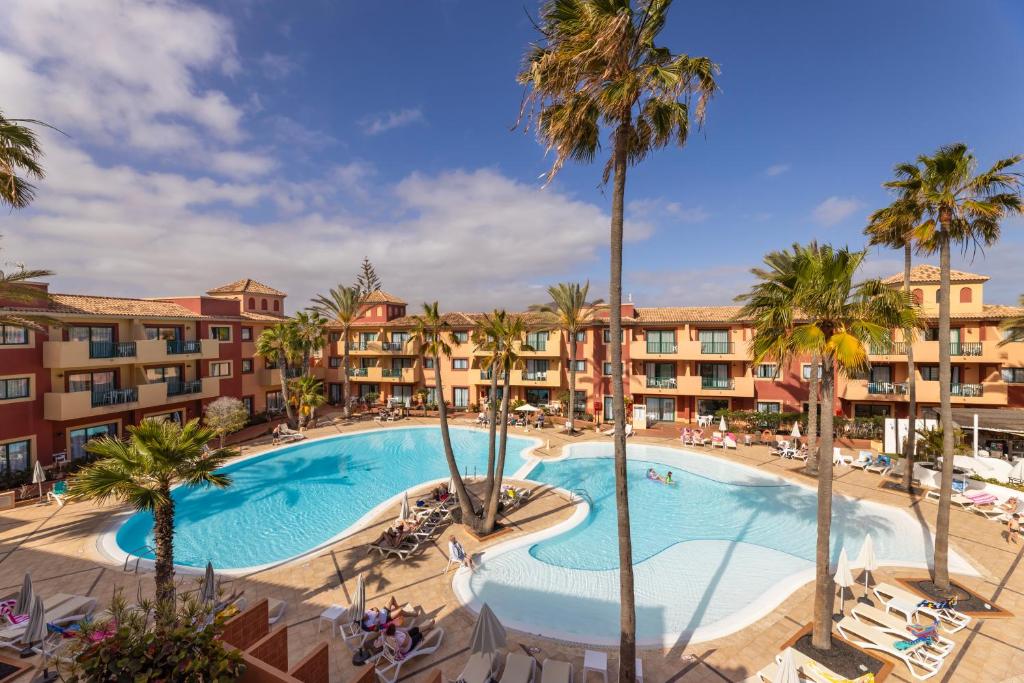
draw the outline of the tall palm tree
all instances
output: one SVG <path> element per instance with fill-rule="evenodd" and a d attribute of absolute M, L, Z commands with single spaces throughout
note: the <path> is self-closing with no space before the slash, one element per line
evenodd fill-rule
<path fill-rule="evenodd" d="M 472 337 L 476 350 L 486 353 L 481 360 L 481 368 L 489 372 L 490 388 L 488 404 L 489 420 L 488 458 L 487 458 L 484 500 L 488 501 L 494 486 L 494 466 L 496 458 L 496 438 L 498 407 L 497 396 L 497 385 L 501 373 L 499 365 L 500 345 L 504 339 L 504 330 L 509 318 L 505 310 L 496 310 L 489 314 L 485 314 L 478 319 L 474 326 Z M 503 403 L 507 396 L 507 388 L 503 394 Z"/>
<path fill-rule="evenodd" d="M 920 207 L 921 220 L 912 231 L 921 251 L 927 254 L 939 253 L 940 282 L 939 295 L 939 353 L 940 421 L 944 436 L 943 463 L 934 555 L 934 581 L 938 589 L 944 591 L 950 588 L 948 564 L 954 445 L 954 430 L 951 401 L 951 337 L 950 332 L 951 248 L 954 243 L 965 250 L 993 245 L 998 239 L 1004 218 L 1022 213 L 1021 174 L 1009 170 L 1024 158 L 1023 154 L 999 160 L 986 170 L 977 174 L 977 161 L 965 144 L 955 143 L 940 148 L 932 155 L 920 155 L 914 163 L 903 163 L 895 167 L 895 179 L 884 184 Z"/>
<path fill-rule="evenodd" d="M 322 381 L 309 375 L 304 375 L 290 381 L 290 397 L 296 411 L 300 425 L 309 425 L 315 418 L 315 410 L 326 402 L 326 398 Z"/>
<path fill-rule="evenodd" d="M 128 440 L 106 436 L 90 441 L 85 448 L 99 459 L 79 470 L 70 480 L 69 495 L 76 499 L 90 499 L 102 503 L 112 500 L 129 505 L 137 510 L 151 512 L 154 518 L 156 594 L 160 600 L 173 599 L 174 589 L 173 540 L 175 503 L 170 488 L 177 483 L 187 487 L 210 485 L 223 488 L 231 484 L 230 476 L 216 472 L 237 452 L 222 448 L 206 451 L 207 445 L 217 437 L 215 432 L 194 419 L 182 426 L 170 421 L 145 418 L 138 426 L 128 426 Z"/>
<path fill-rule="evenodd" d="M 36 280 L 54 275 L 52 271 L 40 269 L 27 269 L 21 264 L 14 264 L 13 270 L 2 270 L 7 264 L 0 262 L 0 300 L 14 304 L 37 305 L 42 300 L 49 299 L 48 293 L 30 283 Z M 29 314 L 23 315 L 0 312 L 0 324 L 4 324 L 28 327 L 41 331 L 48 324 L 55 324 L 56 321 L 37 314 Z"/>
<path fill-rule="evenodd" d="M 594 319 L 594 307 L 604 302 L 602 300 L 588 301 L 589 281 L 582 284 L 576 283 L 560 283 L 548 287 L 547 291 L 552 303 L 531 306 L 530 309 L 541 314 L 544 327 L 548 329 L 563 331 L 567 334 L 570 348 L 569 361 L 569 369 L 570 397 L 567 416 L 569 426 L 574 425 L 576 386 L 576 369 L 575 362 L 578 344 L 577 334 L 588 326 Z"/>
<path fill-rule="evenodd" d="M 865 233 L 869 238 L 869 245 L 886 247 L 903 250 L 904 257 L 903 290 L 909 304 L 915 305 L 911 291 L 911 278 L 913 251 L 915 244 L 913 231 L 921 219 L 921 207 L 910 197 L 900 196 L 890 205 L 876 211 L 871 215 Z M 916 373 L 913 346 L 916 336 L 916 330 L 902 330 L 906 350 L 908 371 L 908 432 L 904 452 L 905 462 L 903 480 L 903 488 L 910 493 L 913 488 L 913 470 L 916 447 L 917 432 Z"/>
<path fill-rule="evenodd" d="M 451 327 L 439 310 L 438 302 L 423 303 L 423 313 L 413 316 L 414 333 L 412 338 L 417 341 L 424 355 L 432 358 L 434 363 L 435 386 L 439 415 L 440 428 L 445 455 L 462 514 L 463 524 L 476 525 L 478 521 L 475 508 L 459 471 L 451 443 L 447 415 L 447 407 L 444 396 L 440 361 L 442 357 L 451 358 L 451 348 L 446 338 L 451 336 Z"/>
<path fill-rule="evenodd" d="M 691 113 L 701 125 L 708 99 L 715 93 L 718 68 L 709 58 L 677 54 L 654 44 L 665 24 L 671 0 L 642 0 L 636 9 L 631 0 L 543 0 L 538 28 L 542 39 L 530 48 L 517 80 L 527 88 L 521 115 L 530 124 L 534 122 L 541 142 L 556 155 L 547 177 L 549 183 L 568 159 L 590 163 L 598 154 L 602 124 L 610 129 L 611 153 L 603 172 L 604 182 L 613 177 L 610 231 L 609 324 L 612 340 L 621 339 L 622 261 L 625 186 L 628 165 L 640 163 L 650 152 L 672 144 L 682 146 L 688 137 Z M 620 568 L 620 681 L 631 683 L 635 680 L 635 608 L 626 474 L 625 407 L 620 343 L 612 343 L 614 437 Z M 691 112 L 690 102 L 696 96 L 696 108 Z"/>
<path fill-rule="evenodd" d="M 1016 342 L 1024 342 L 1024 315 L 1018 315 L 1003 321 L 999 326 L 1007 333 L 999 343 L 999 345 Z M 1024 295 L 1019 296 L 1019 306 L 1024 308 Z"/>
<path fill-rule="evenodd" d="M 343 413 L 346 418 L 350 416 L 350 386 L 349 369 L 350 349 L 349 344 L 352 324 L 358 316 L 363 303 L 363 297 L 358 287 L 349 287 L 339 284 L 336 288 L 330 289 L 327 295 L 319 295 L 312 300 L 315 309 L 332 318 L 341 326 L 342 352 Z"/>
<path fill-rule="evenodd" d="M 282 322 L 265 329 L 257 338 L 255 346 L 257 354 L 269 361 L 276 364 L 280 373 L 281 389 L 288 425 L 293 428 L 297 426 L 296 415 L 290 398 L 289 379 L 288 375 L 291 368 L 297 361 L 301 362 L 301 348 L 295 337 L 294 329 L 288 323 Z"/>
<path fill-rule="evenodd" d="M 48 125 L 41 122 L 29 119 L 8 119 L 0 111 L 0 205 L 5 205 L 12 210 L 28 207 L 35 195 L 35 186 L 25 178 L 42 180 L 45 174 L 40 162 L 43 152 L 35 133 L 28 125 Z"/>
<path fill-rule="evenodd" d="M 834 595 L 830 567 L 830 538 L 832 495 L 833 410 L 836 372 L 849 375 L 865 371 L 869 366 L 866 345 L 887 339 L 893 327 L 903 328 L 916 322 L 916 310 L 908 305 L 902 294 L 873 279 L 855 285 L 854 278 L 867 253 L 812 244 L 806 247 L 794 245 L 792 252 L 773 252 L 764 259 L 767 269 L 754 268 L 752 272 L 758 280 L 750 291 L 736 298 L 743 304 L 740 314 L 752 321 L 754 332 L 752 351 L 755 364 L 767 359 L 782 363 L 795 356 L 810 355 L 822 358 L 821 391 L 822 395 L 821 434 L 819 457 L 815 593 L 814 597 L 812 642 L 815 648 L 830 649 Z"/>
<path fill-rule="evenodd" d="M 328 321 L 316 310 L 298 312 L 288 322 L 292 327 L 295 340 L 301 352 L 301 366 L 303 375 L 308 376 L 310 372 L 311 355 L 324 347 Z"/>

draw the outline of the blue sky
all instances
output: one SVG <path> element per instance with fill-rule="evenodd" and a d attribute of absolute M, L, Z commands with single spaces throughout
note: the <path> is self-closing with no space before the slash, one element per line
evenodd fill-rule
<path fill-rule="evenodd" d="M 95 3 L 87 9 L 69 0 L 12 0 L 9 20 L 0 29 L 0 107 L 7 115 L 45 118 L 70 134 L 46 137 L 49 175 L 32 210 L 3 219 L 5 257 L 55 269 L 54 290 L 137 295 L 181 294 L 247 275 L 289 291 L 292 308 L 326 286 L 349 282 L 364 253 L 374 261 L 388 289 L 412 301 L 439 298 L 445 308 L 515 307 L 542 299 L 542 286 L 556 280 L 589 278 L 600 293 L 607 287 L 607 194 L 598 185 L 601 165 L 565 168 L 553 186 L 541 190 L 539 177 L 549 162 L 531 134 L 512 130 L 522 92 L 513 80 L 524 48 L 535 36 L 521 3 L 454 0 L 389 3 L 315 2 Z M 768 250 L 811 239 L 860 246 L 864 216 L 887 199 L 881 187 L 893 164 L 957 139 L 972 145 L 982 163 L 1024 150 L 1024 40 L 1024 5 L 1007 1 L 950 2 L 759 2 L 677 3 L 660 42 L 674 50 L 709 56 L 721 65 L 720 92 L 709 109 L 706 127 L 682 150 L 664 150 L 630 173 L 625 288 L 641 304 L 727 303 L 749 283 L 747 271 Z M 958 265 L 993 276 L 987 300 L 1011 303 L 1024 289 L 1019 273 L 1024 254 L 1024 222 L 1014 221 L 999 247 Z M 865 273 L 888 275 L 901 267 L 900 254 L 874 252 Z"/>

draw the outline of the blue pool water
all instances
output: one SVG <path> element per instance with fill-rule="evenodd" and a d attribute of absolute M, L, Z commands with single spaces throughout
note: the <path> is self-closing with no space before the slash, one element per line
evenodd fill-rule
<path fill-rule="evenodd" d="M 288 447 L 227 466 L 223 471 L 234 479 L 230 488 L 175 488 L 175 564 L 202 568 L 210 560 L 217 569 L 235 569 L 274 563 L 305 553 L 332 539 L 382 502 L 424 482 L 449 477 L 439 429 L 406 427 L 336 437 Z M 487 433 L 475 430 L 451 428 L 451 436 L 460 471 L 483 471 L 487 453 Z M 138 513 L 130 517 L 116 532 L 116 544 L 128 554 L 153 543 L 151 513 Z M 512 473 L 525 463 L 521 452 L 533 445 L 531 440 L 509 437 L 505 472 Z"/>
<path fill-rule="evenodd" d="M 713 456 L 651 446 L 629 445 L 628 473 L 639 643 L 673 645 L 683 641 L 705 640 L 730 633 L 771 610 L 802 583 L 813 579 L 817 503 L 815 491 Z M 485 601 L 506 624 L 529 632 L 594 644 L 615 643 L 618 637 L 618 552 L 612 445 L 597 442 L 574 445 L 570 458 L 537 464 L 527 478 L 571 490 L 585 491 L 592 504 L 589 513 L 570 528 L 558 530 L 542 540 L 514 541 L 508 548 L 486 553 L 480 571 L 458 576 L 455 589 L 463 600 L 477 606 Z M 932 536 L 917 520 L 897 509 L 836 496 L 833 501 L 832 552 L 834 561 L 843 546 L 854 563 L 867 533 L 872 535 L 877 556 L 883 564 L 924 566 L 932 555 Z M 670 469 L 677 483 L 671 487 L 645 478 L 649 466 L 663 474 Z M 950 559 L 954 571 L 974 572 L 959 556 Z"/>

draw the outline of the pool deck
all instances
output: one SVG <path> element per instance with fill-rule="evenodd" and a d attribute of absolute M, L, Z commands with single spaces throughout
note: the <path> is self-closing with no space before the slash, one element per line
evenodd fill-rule
<path fill-rule="evenodd" d="M 368 605 L 385 601 L 393 594 L 399 602 L 419 603 L 446 633 L 442 647 L 428 659 L 411 661 L 404 667 L 402 680 L 423 681 L 437 668 L 454 680 L 468 656 L 467 646 L 475 615 L 460 605 L 451 588 L 451 571 L 445 576 L 447 537 L 456 532 L 470 553 L 485 552 L 488 546 L 556 524 L 571 515 L 575 505 L 547 487 L 508 519 L 512 530 L 481 546 L 458 527 L 450 528 L 425 551 L 405 562 L 367 557 L 364 548 L 392 519 L 392 512 L 329 547 L 294 562 L 224 581 L 229 590 L 243 590 L 250 602 L 266 596 L 287 601 L 292 662 L 322 638 L 331 641 L 331 681 L 339 683 L 353 679 L 349 650 L 326 630 L 317 635 L 318 615 L 332 603 L 346 604 L 358 573 L 365 575 Z M 152 595 L 152 573 L 126 573 L 97 551 L 97 538 L 109 526 L 111 509 L 78 502 L 59 509 L 54 505 L 22 507 L 0 514 L 0 595 L 18 591 L 25 572 L 30 570 L 38 593 L 72 592 L 94 596 L 105 606 L 118 588 L 131 600 L 139 593 Z M 984 574 L 980 577 L 957 577 L 962 584 L 1017 615 L 1010 618 L 973 620 L 968 628 L 951 636 L 958 646 L 934 681 L 1006 681 L 1024 673 L 1024 574 L 1021 568 L 1024 545 L 1009 545 L 1003 535 L 1004 526 L 954 507 L 952 515 L 952 544 Z M 728 637 L 696 644 L 680 643 L 670 650 L 642 649 L 646 682 L 743 681 L 769 662 L 784 641 L 810 620 L 812 588 L 808 583 L 766 617 Z M 836 468 L 835 492 L 902 508 L 933 527 L 938 505 L 879 487 L 880 476 L 846 468 Z M 731 451 L 711 450 L 714 455 L 809 484 L 814 480 L 799 472 L 802 463 L 772 457 L 767 448 L 754 446 Z M 537 660 L 552 657 L 570 660 L 577 672 L 582 665 L 584 646 L 566 644 L 509 631 L 509 647 L 538 647 Z M 564 444 L 605 438 L 591 432 L 570 439 L 550 429 L 528 432 L 516 427 L 509 434 L 540 437 L 556 456 Z M 309 430 L 310 438 L 380 427 L 370 421 Z M 656 432 L 641 432 L 630 442 L 678 447 L 678 440 Z M 413 425 L 437 425 L 436 419 L 411 418 L 387 425 L 397 428 Z M 882 571 L 874 580 L 921 574 L 921 570 Z M 268 442 L 245 446 L 243 456 L 271 448 Z M 913 681 L 900 664 L 888 680 Z M 855 597 L 863 598 L 863 588 L 854 588 Z M 611 652 L 610 667 L 615 668 L 617 656 Z M 452 426 L 469 423 L 453 419 Z"/>

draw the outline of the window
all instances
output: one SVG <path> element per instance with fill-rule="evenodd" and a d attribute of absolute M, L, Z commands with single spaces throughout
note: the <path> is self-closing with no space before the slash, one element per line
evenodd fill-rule
<path fill-rule="evenodd" d="M 972 291 L 970 287 L 962 287 L 959 293 L 959 297 L 960 303 L 972 303 Z"/>
<path fill-rule="evenodd" d="M 95 393 L 101 393 L 116 389 L 116 375 L 114 371 L 99 371 L 95 372 L 77 372 L 67 374 L 67 388 L 68 392 L 91 391 Z"/>
<path fill-rule="evenodd" d="M 329 368 L 336 369 L 341 367 L 342 358 L 337 356 L 330 356 L 329 359 Z"/>
<path fill-rule="evenodd" d="M 254 402 L 252 396 L 244 396 L 240 399 L 247 413 L 252 416 L 254 412 Z"/>
<path fill-rule="evenodd" d="M 261 299 L 261 303 L 260 306 L 261 310 L 267 310 L 268 308 L 268 303 L 266 299 Z"/>
<path fill-rule="evenodd" d="M 391 341 L 393 345 L 403 346 L 409 341 L 410 335 L 407 331 L 394 331 L 391 336 Z"/>
<path fill-rule="evenodd" d="M 701 354 L 726 354 L 732 352 L 728 329 L 707 329 L 698 331 L 698 339 L 701 345 Z"/>
<path fill-rule="evenodd" d="M 674 330 L 648 330 L 646 333 L 646 343 L 647 353 L 657 354 L 664 353 L 674 353 L 677 349 Z"/>
<path fill-rule="evenodd" d="M 868 404 L 858 404 L 854 406 L 854 417 L 860 418 L 881 417 L 888 417 L 890 414 L 890 405 Z"/>
<path fill-rule="evenodd" d="M 372 332 L 359 332 L 359 342 L 358 346 L 360 350 L 365 350 L 368 348 L 369 344 L 375 341 L 378 333 Z"/>
<path fill-rule="evenodd" d="M 329 332 L 328 339 L 329 343 L 336 343 L 340 341 L 341 337 L 341 332 Z"/>
<path fill-rule="evenodd" d="M 117 437 L 118 433 L 118 423 L 107 423 L 109 424 L 98 425 L 77 429 L 69 430 L 69 455 L 71 460 L 76 460 L 86 455 L 85 445 L 93 439 L 105 436 Z"/>
<path fill-rule="evenodd" d="M 571 360 L 572 365 L 572 369 L 578 372 L 586 372 L 586 360 Z"/>
<path fill-rule="evenodd" d="M 275 412 L 283 410 L 284 404 L 282 394 L 280 390 L 275 391 L 266 392 L 266 410 L 269 412 Z"/>
<path fill-rule="evenodd" d="M 469 331 L 456 331 L 452 333 L 452 337 L 457 344 L 466 344 L 469 340 Z"/>
<path fill-rule="evenodd" d="M 923 305 L 924 295 L 923 290 L 919 288 L 915 288 L 912 292 L 913 299 L 915 304 L 919 305 Z"/>
<path fill-rule="evenodd" d="M 587 392 L 578 390 L 575 392 L 574 411 L 578 414 L 585 414 L 587 411 Z"/>
<path fill-rule="evenodd" d="M 941 299 L 941 289 L 936 289 L 935 294 L 935 303 L 939 303 Z"/>
<path fill-rule="evenodd" d="M 604 422 L 612 422 L 614 418 L 613 407 L 614 396 L 605 396 L 603 400 L 603 413 L 602 417 Z"/>
<path fill-rule="evenodd" d="M 458 408 L 464 408 L 468 406 L 469 402 L 469 389 L 457 387 L 453 389 L 454 406 Z"/>
<path fill-rule="evenodd" d="M 575 333 L 576 341 L 579 342 L 586 342 L 586 330 L 580 330 Z"/>
<path fill-rule="evenodd" d="M 917 368 L 921 375 L 922 380 L 927 381 L 939 381 L 939 365 L 919 365 Z"/>
<path fill-rule="evenodd" d="M 757 401 L 756 408 L 757 412 L 778 414 L 781 413 L 781 402 L 771 402 Z"/>
<path fill-rule="evenodd" d="M 250 297 L 248 300 L 248 308 L 252 310 L 255 310 L 256 306 L 254 297 Z"/>
<path fill-rule="evenodd" d="M 17 378 L 0 380 L 0 400 L 10 400 L 24 398 L 28 398 L 30 394 L 30 378 L 25 377 L 23 378 Z"/>
<path fill-rule="evenodd" d="M 538 406 L 547 405 L 551 399 L 550 389 L 534 388 L 526 388 L 524 393 L 526 402 L 534 406 Z"/>
<path fill-rule="evenodd" d="M 885 365 L 878 365 L 872 367 L 870 370 L 870 382 L 875 383 L 888 383 L 892 382 L 892 370 L 891 366 Z"/>
<path fill-rule="evenodd" d="M 548 338 L 548 332 L 531 332 L 526 335 L 526 344 L 535 351 L 545 351 Z"/>
<path fill-rule="evenodd" d="M 610 332 L 610 328 L 603 328 L 603 339 L 605 344 L 609 344 L 611 339 Z M 624 330 L 620 330 L 620 343 L 622 343 L 624 339 Z"/>
<path fill-rule="evenodd" d="M 729 364 L 725 363 L 698 363 L 698 373 L 701 378 L 701 387 L 707 389 L 729 389 L 733 388 L 733 384 L 729 374 L 730 368 Z"/>
<path fill-rule="evenodd" d="M 145 338 L 148 340 L 154 340 L 177 341 L 181 339 L 181 328 L 176 326 L 146 326 L 145 331 Z"/>
<path fill-rule="evenodd" d="M 209 377 L 229 377 L 231 374 L 231 361 L 225 361 L 223 362 L 211 362 L 209 368 Z"/>
<path fill-rule="evenodd" d="M 242 326 L 240 332 L 240 337 L 242 341 L 251 341 L 253 337 L 253 331 L 252 327 Z"/>
<path fill-rule="evenodd" d="M 801 371 L 801 375 L 804 381 L 809 381 L 811 377 L 811 364 L 802 364 Z M 819 363 L 817 370 L 818 379 L 820 379 L 822 375 L 822 368 Z"/>
<path fill-rule="evenodd" d="M 464 358 L 456 358 L 452 360 L 452 364 L 453 370 L 468 370 L 468 359 Z"/>
<path fill-rule="evenodd" d="M 777 364 L 771 363 L 763 363 L 756 366 L 755 377 L 761 379 L 776 379 L 778 368 Z M 808 370 L 808 377 L 809 375 L 809 368 Z"/>
<path fill-rule="evenodd" d="M 276 313 L 280 311 L 280 301 L 278 300 L 274 300 L 273 305 L 273 309 Z"/>
<path fill-rule="evenodd" d="M 23 345 L 28 343 L 28 328 L 6 324 L 0 326 L 0 345 Z"/>
<path fill-rule="evenodd" d="M 1002 373 L 1003 381 L 1010 383 L 1024 383 L 1024 368 L 1003 368 Z"/>
<path fill-rule="evenodd" d="M 114 340 L 114 326 L 101 326 L 75 325 L 67 328 L 67 337 L 68 341 L 81 341 L 107 343 L 112 343 Z"/>
<path fill-rule="evenodd" d="M 241 373 L 246 374 L 251 374 L 254 370 L 254 366 L 253 359 L 241 359 Z"/>
<path fill-rule="evenodd" d="M 546 379 L 549 366 L 547 359 L 528 359 L 525 364 L 525 369 L 522 376 L 524 380 L 533 380 L 540 381 Z"/>
<path fill-rule="evenodd" d="M 423 360 L 423 367 L 426 369 L 434 369 L 434 359 L 431 357 L 425 357 Z"/>
<path fill-rule="evenodd" d="M 426 387 L 427 394 L 425 400 L 426 404 L 431 405 L 436 405 L 436 401 L 437 393 L 436 387 Z"/>
<path fill-rule="evenodd" d="M 612 363 L 607 361 L 602 363 L 602 374 L 605 376 L 612 376 Z"/>
<path fill-rule="evenodd" d="M 180 380 L 182 372 L 181 366 L 167 366 L 148 368 L 145 369 L 146 378 L 148 383 L 161 382 L 175 382 Z"/>
<path fill-rule="evenodd" d="M 0 444 L 0 472 L 7 473 L 19 472 L 28 470 L 31 443 L 28 439 L 24 440 Z"/>
<path fill-rule="evenodd" d="M 222 342 L 227 342 L 231 341 L 231 330 L 230 326 L 212 326 L 209 328 L 210 338 Z"/>

